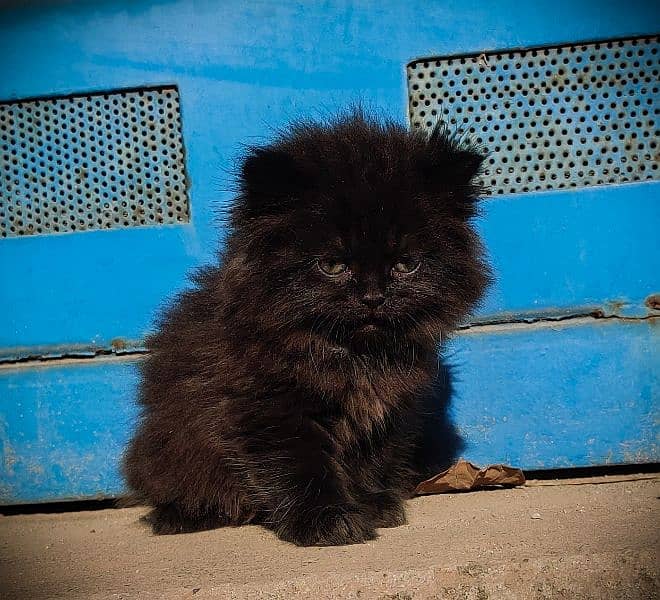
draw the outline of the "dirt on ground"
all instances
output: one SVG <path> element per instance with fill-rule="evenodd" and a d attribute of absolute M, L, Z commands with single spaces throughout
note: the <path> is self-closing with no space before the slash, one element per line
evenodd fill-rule
<path fill-rule="evenodd" d="M 621 598 L 660 598 L 658 551 L 660 547 L 660 478 L 648 475 L 614 482 L 608 478 L 555 482 L 532 482 L 521 488 L 419 497 L 408 503 L 409 525 L 381 531 L 378 539 L 361 545 L 319 548 L 299 548 L 277 540 L 273 534 L 257 526 L 232 528 L 175 536 L 153 536 L 139 521 L 143 508 L 117 509 L 51 514 L 30 514 L 0 517 L 0 597 L 10 599 L 155 599 L 282 598 L 436 599 Z"/>

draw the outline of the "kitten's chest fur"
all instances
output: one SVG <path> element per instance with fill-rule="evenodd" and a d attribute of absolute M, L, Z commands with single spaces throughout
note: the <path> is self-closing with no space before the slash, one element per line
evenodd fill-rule
<path fill-rule="evenodd" d="M 328 424 L 328 428 L 346 457 L 370 451 L 376 451 L 382 441 L 390 435 L 392 431 L 410 425 L 409 421 L 413 414 L 417 398 L 425 387 L 427 377 L 419 373 L 404 373 L 394 369 L 388 371 L 374 371 L 358 373 L 352 377 L 346 377 L 342 388 L 335 396 L 337 410 Z"/>

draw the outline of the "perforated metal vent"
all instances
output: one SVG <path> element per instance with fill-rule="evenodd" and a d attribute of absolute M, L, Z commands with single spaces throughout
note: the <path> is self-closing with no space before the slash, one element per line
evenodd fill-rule
<path fill-rule="evenodd" d="M 0 235 L 4 237 L 187 222 L 189 213 L 178 95 L 175 87 L 72 97 L 0 103 Z"/>
<path fill-rule="evenodd" d="M 490 153 L 484 179 L 491 193 L 503 194 L 659 179 L 658 127 L 660 58 L 658 36 L 634 39 L 466 56 L 421 59 L 408 65 L 409 113 L 412 127 L 429 128 L 440 118 L 459 131 L 466 133 Z"/>

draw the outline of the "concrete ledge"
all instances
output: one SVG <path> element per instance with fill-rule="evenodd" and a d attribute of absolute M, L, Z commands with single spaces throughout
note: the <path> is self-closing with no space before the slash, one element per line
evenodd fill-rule
<path fill-rule="evenodd" d="M 645 479 L 566 481 L 556 485 L 534 485 L 516 489 L 422 497 L 409 502 L 409 525 L 383 531 L 378 539 L 365 545 L 331 548 L 298 548 L 281 542 L 259 527 L 227 529 L 180 536 L 154 537 L 138 521 L 142 508 L 55 514 L 0 516 L 0 596 L 8 598 L 163 599 L 193 598 L 197 600 L 224 598 L 345 598 L 378 599 L 459 598 L 483 600 L 487 598 L 660 598 L 658 551 L 660 547 L 660 478 L 647 475 Z"/>

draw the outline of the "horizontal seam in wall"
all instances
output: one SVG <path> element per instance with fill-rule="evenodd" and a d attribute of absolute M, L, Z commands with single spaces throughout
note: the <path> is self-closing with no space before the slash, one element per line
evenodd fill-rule
<path fill-rule="evenodd" d="M 617 322 L 638 323 L 646 321 L 652 322 L 658 319 L 660 315 L 650 315 L 639 317 L 603 316 L 591 314 L 566 315 L 559 317 L 530 318 L 526 319 L 475 323 L 469 324 L 459 328 L 454 337 L 507 332 L 519 332 L 549 329 L 555 330 L 587 325 L 600 324 L 607 322 Z M 132 350 L 126 350 L 118 351 L 111 348 L 102 348 L 91 351 L 62 350 L 55 355 L 28 355 L 14 358 L 0 359 L 0 370 L 23 367 L 28 368 L 104 362 L 128 362 L 142 358 L 149 353 L 148 349 L 139 347 Z"/>

